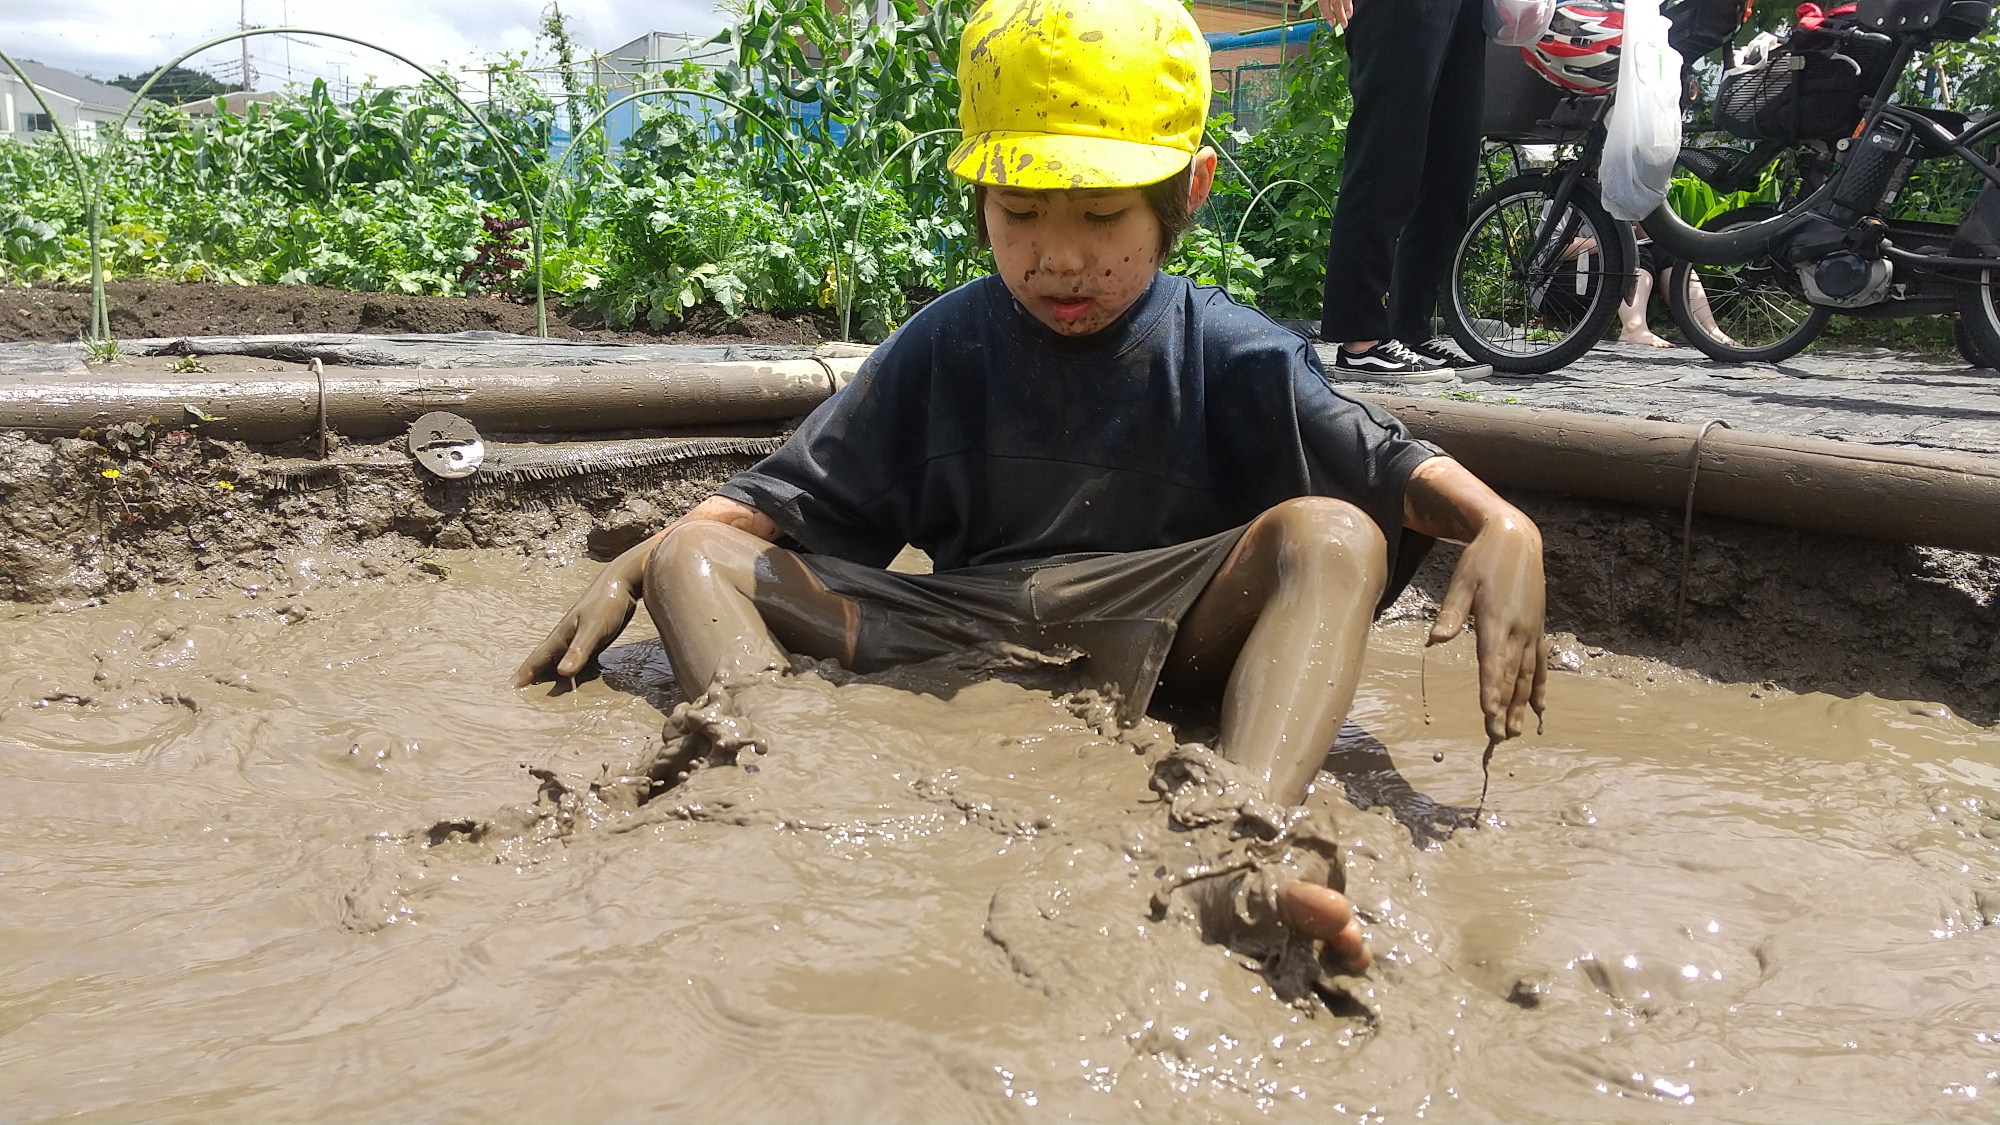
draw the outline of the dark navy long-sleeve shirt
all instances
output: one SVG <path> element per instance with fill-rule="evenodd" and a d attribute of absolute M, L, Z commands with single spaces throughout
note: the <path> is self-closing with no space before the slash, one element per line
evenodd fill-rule
<path fill-rule="evenodd" d="M 1390 545 L 1391 599 L 1423 550 L 1403 541 L 1403 493 L 1410 471 L 1437 451 L 1413 438 L 1392 416 L 1332 389 L 1318 356 L 1305 340 L 1213 289 L 1161 273 L 1120 320 L 1087 338 L 1066 338 L 1035 321 L 994 275 L 973 281 L 931 302 L 871 355 L 852 383 L 821 405 L 779 451 L 726 483 L 720 493 L 761 510 L 804 549 L 881 567 L 907 542 L 927 552 L 938 571 L 1174 545 L 1240 526 L 1285 499 L 1318 494 L 1352 502 L 1377 521 Z"/>

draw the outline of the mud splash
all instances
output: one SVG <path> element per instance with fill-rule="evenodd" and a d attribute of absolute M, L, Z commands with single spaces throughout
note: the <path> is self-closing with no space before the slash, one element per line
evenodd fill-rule
<path fill-rule="evenodd" d="M 2000 736 L 1929 704 L 1795 694 L 1685 679 L 1662 666 L 1567 645 L 1545 735 L 1500 748 L 1483 823 L 1466 829 L 1481 779 L 1468 640 L 1429 658 L 1430 727 L 1417 704 L 1419 628 L 1382 630 L 1353 717 L 1308 805 L 1329 823 L 1379 961 L 1367 982 L 1280 1001 L 1268 965 L 1202 940 L 1199 926 L 1151 905 L 1164 873 L 1187 869 L 1200 835 L 1172 830 L 1152 777 L 1176 740 L 1159 723 L 1118 731 L 1100 701 L 938 674 L 889 684 L 798 679 L 756 701 L 759 746 L 737 745 L 649 800 L 617 789 L 618 770 L 657 755 L 663 711 L 677 702 L 656 643 L 631 633 L 599 681 L 565 695 L 509 692 L 506 676 L 576 585 L 543 562 L 450 552 L 448 576 L 124 596 L 77 612 L 0 608 L 0 1106 L 9 1120 L 533 1119 L 1272 1120 L 1989 1120 L 2000 1063 L 2000 890 Z"/>

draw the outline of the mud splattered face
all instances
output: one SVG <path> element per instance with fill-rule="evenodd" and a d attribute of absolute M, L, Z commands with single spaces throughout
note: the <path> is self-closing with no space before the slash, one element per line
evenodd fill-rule
<path fill-rule="evenodd" d="M 1142 295 L 1160 264 L 1163 242 L 1161 224 L 1137 188 L 1033 192 L 995 187 L 985 193 L 985 219 L 998 269 L 1012 295 L 1039 321 L 1065 336 L 1086 336 L 1116 321 Z"/>

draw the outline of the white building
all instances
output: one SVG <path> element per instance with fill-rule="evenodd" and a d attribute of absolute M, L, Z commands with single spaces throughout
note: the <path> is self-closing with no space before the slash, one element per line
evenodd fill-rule
<path fill-rule="evenodd" d="M 734 57 L 734 47 L 706 43 L 711 36 L 653 31 L 593 59 L 593 83 L 605 88 L 607 105 L 656 84 L 688 61 L 710 69 L 724 65 Z M 638 127 L 638 105 L 629 104 L 611 112 L 604 122 L 607 145 L 614 150 Z M 698 118 L 718 108 L 695 98 L 679 98 L 687 110 Z"/>
<path fill-rule="evenodd" d="M 598 85 L 628 93 L 636 90 L 646 75 L 656 78 L 688 61 L 711 67 L 726 64 L 735 54 L 731 46 L 707 44 L 708 35 L 654 31 L 596 57 L 595 64 L 598 72 L 594 77 Z M 613 101 L 621 94 L 611 93 Z"/>
<path fill-rule="evenodd" d="M 111 129 L 135 97 L 131 92 L 32 61 L 20 60 L 20 68 L 41 91 L 42 98 L 48 103 L 48 112 L 12 70 L 0 64 L 0 133 L 0 137 L 31 143 L 53 137 L 55 124 L 85 144 L 93 140 L 101 129 Z M 128 132 L 136 132 L 138 112 L 128 122 Z"/>

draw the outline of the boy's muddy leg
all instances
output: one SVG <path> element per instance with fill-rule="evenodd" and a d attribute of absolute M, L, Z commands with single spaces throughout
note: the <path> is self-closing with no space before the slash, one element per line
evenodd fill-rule
<path fill-rule="evenodd" d="M 786 668 L 788 652 L 851 663 L 859 619 L 859 607 L 851 600 L 828 591 L 795 554 L 721 522 L 696 521 L 675 528 L 655 548 L 647 565 L 644 602 L 661 636 L 677 679 L 689 697 L 697 696 L 720 675 L 727 681 Z"/>
<path fill-rule="evenodd" d="M 1218 750 L 1264 783 L 1266 799 L 1286 805 L 1298 804 L 1337 736 L 1357 687 L 1372 612 L 1387 582 L 1387 543 L 1374 521 L 1354 505 L 1328 498 L 1304 497 L 1277 505 L 1256 519 L 1182 622 L 1162 680 L 1181 690 L 1210 688 L 1226 674 Z M 1277 894 L 1279 912 L 1292 930 L 1326 942 L 1333 960 L 1352 970 L 1365 967 L 1370 957 L 1348 901 L 1323 881 L 1286 883 Z"/>

